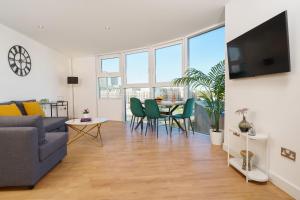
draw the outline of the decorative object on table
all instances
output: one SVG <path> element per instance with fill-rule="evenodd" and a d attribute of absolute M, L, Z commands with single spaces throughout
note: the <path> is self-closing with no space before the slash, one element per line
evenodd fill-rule
<path fill-rule="evenodd" d="M 159 96 L 155 98 L 156 102 L 159 103 L 163 100 L 163 97 L 161 96 Z"/>
<path fill-rule="evenodd" d="M 16 75 L 23 77 L 29 74 L 31 70 L 31 59 L 29 54 L 25 48 L 19 45 L 14 45 L 16 46 L 11 47 L 8 53 L 8 62 L 11 69 Z"/>
<path fill-rule="evenodd" d="M 253 124 L 254 123 L 250 123 L 251 127 L 249 131 L 249 136 L 255 136 L 256 135 L 256 131 Z"/>
<path fill-rule="evenodd" d="M 242 121 L 239 124 L 239 128 L 241 132 L 248 132 L 250 130 L 251 126 L 251 125 L 246 119 L 245 114 L 247 113 L 248 109 L 249 108 L 241 108 L 243 109 L 238 109 L 235 113 L 242 115 L 243 117 Z"/>
<path fill-rule="evenodd" d="M 46 98 L 40 99 L 39 103 L 40 102 L 42 104 L 49 103 L 49 99 Z"/>
<path fill-rule="evenodd" d="M 90 118 L 89 114 L 89 112 L 90 114 L 89 109 L 84 109 L 83 112 L 83 118 L 86 118 L 84 119 L 89 118 Z"/>
<path fill-rule="evenodd" d="M 68 77 L 67 78 L 67 83 L 72 85 L 72 110 L 73 120 L 75 117 L 75 108 L 74 93 L 74 85 L 77 84 L 78 84 L 78 77 L 72 76 Z"/>
<path fill-rule="evenodd" d="M 224 60 L 223 60 L 213 66 L 208 74 L 206 74 L 199 70 L 193 68 L 189 68 L 185 73 L 185 74 L 182 78 L 178 78 L 173 80 L 173 84 L 177 86 L 184 86 L 191 87 L 194 89 L 198 88 L 198 95 L 200 99 L 204 102 L 206 111 L 210 117 L 211 123 L 210 136 L 212 144 L 217 145 L 221 145 L 223 142 L 223 132 L 219 127 L 221 115 L 223 113 L 224 109 L 225 82 Z"/>
<path fill-rule="evenodd" d="M 91 122 L 92 120 L 93 119 L 89 117 L 87 118 L 82 118 L 81 117 L 80 122 Z"/>
<path fill-rule="evenodd" d="M 241 154 L 243 160 L 242 167 L 243 170 L 247 170 L 246 167 L 247 169 L 246 165 L 247 167 L 247 151 L 245 150 L 241 150 L 240 154 Z M 251 160 L 254 155 L 254 153 L 250 151 L 248 151 L 248 171 L 251 171 L 252 169 L 252 165 Z"/>

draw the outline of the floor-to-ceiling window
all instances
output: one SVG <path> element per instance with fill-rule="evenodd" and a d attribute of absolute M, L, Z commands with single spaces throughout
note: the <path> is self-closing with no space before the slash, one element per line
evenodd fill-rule
<path fill-rule="evenodd" d="M 144 50 L 141 51 L 126 53 L 124 57 L 125 57 L 125 81 L 126 79 L 124 90 L 125 90 L 124 94 L 125 94 L 124 102 L 125 106 L 125 120 L 128 120 L 127 121 L 131 119 L 132 114 L 130 110 L 130 98 L 133 97 L 139 98 L 142 102 L 146 99 L 151 98 L 151 94 L 149 84 L 149 52 L 147 51 L 143 51 Z"/>
<path fill-rule="evenodd" d="M 202 71 L 203 73 L 207 74 L 213 66 L 224 59 L 225 55 L 225 32 L 224 27 L 221 27 L 195 36 L 188 39 L 188 62 L 190 68 L 195 68 Z M 195 105 L 195 110 L 194 117 L 195 115 L 194 124 L 195 130 L 199 132 L 205 133 L 209 132 L 210 125 L 209 118 L 204 109 L 204 104 L 198 100 Z M 192 91 L 196 97 L 198 90 L 192 90 Z"/>

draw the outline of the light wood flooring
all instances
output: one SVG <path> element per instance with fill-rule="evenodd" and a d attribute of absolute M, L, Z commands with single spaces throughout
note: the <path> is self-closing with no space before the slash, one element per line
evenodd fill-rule
<path fill-rule="evenodd" d="M 201 134 L 191 135 L 187 138 L 174 129 L 172 138 L 167 136 L 164 127 L 160 127 L 160 134 L 157 140 L 154 133 L 149 133 L 146 137 L 141 135 L 139 131 L 131 133 L 127 125 L 116 122 L 109 122 L 102 126 L 103 147 L 98 147 L 85 138 L 68 146 L 68 156 L 40 181 L 33 190 L 29 190 L 21 188 L 8 188 L 0 189 L 0 199 L 7 200 L 94 200 L 179 200 L 198 200 L 255 199 L 259 200 L 268 199 L 274 200 L 281 199 L 293 199 L 271 183 L 264 184 L 246 183 L 244 177 L 232 168 L 227 166 L 226 153 L 219 147 L 210 145 L 208 136 Z"/>

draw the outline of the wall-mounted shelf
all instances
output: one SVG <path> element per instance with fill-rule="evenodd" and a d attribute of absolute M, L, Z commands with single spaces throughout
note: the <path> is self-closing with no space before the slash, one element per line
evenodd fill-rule
<path fill-rule="evenodd" d="M 228 166 L 231 166 L 230 165 L 236 169 L 246 177 L 246 183 L 250 180 L 260 182 L 267 182 L 269 178 L 268 177 L 268 169 L 267 165 L 268 161 L 267 155 L 268 149 L 268 142 L 267 144 L 268 139 L 268 135 L 266 134 L 257 134 L 254 136 L 249 135 L 248 132 L 246 133 L 241 132 L 237 129 L 230 129 L 230 134 L 229 132 L 227 140 L 228 142 L 228 151 L 227 149 L 228 157 Z M 253 165 L 251 171 L 242 169 L 242 158 L 238 157 L 231 157 L 230 154 L 230 137 L 232 136 L 239 137 L 243 139 L 246 139 L 246 148 L 245 146 L 246 151 L 249 151 L 249 140 L 254 141 L 264 141 L 265 143 L 266 155 L 265 153 L 266 163 L 266 167 L 265 171 L 262 170 Z M 246 166 L 248 166 L 248 153 L 247 156 L 247 162 Z"/>

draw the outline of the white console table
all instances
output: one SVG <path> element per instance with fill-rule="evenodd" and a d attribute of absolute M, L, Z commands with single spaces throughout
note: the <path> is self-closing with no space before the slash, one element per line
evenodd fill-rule
<path fill-rule="evenodd" d="M 230 131 L 227 136 L 227 140 L 228 146 L 227 144 L 228 162 L 228 166 L 231 166 L 230 165 L 235 168 L 243 174 L 246 178 L 246 183 L 250 180 L 260 182 L 267 182 L 269 178 L 268 171 L 268 135 L 266 134 L 262 134 L 258 133 L 254 136 L 249 135 L 247 131 L 247 134 L 242 132 L 237 129 L 230 129 Z M 251 171 L 248 170 L 248 162 L 249 140 L 253 141 L 254 142 L 260 141 L 264 142 L 265 148 L 265 166 L 266 166 L 264 170 L 260 169 L 254 165 L 252 167 Z M 230 147 L 231 137 L 240 137 L 242 141 L 243 140 L 246 140 L 246 145 L 245 149 L 247 153 L 246 154 L 246 170 L 242 169 L 242 158 L 237 156 L 238 157 L 231 157 L 230 152 Z"/>

